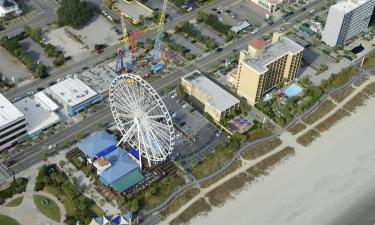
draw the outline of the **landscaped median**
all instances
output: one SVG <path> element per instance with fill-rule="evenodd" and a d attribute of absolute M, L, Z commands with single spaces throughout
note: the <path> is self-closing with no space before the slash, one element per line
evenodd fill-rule
<path fill-rule="evenodd" d="M 51 199 L 43 196 L 41 195 L 34 195 L 33 198 L 34 203 L 38 210 L 45 216 L 57 222 L 60 222 L 61 217 L 61 213 L 59 208 L 55 202 Z"/>
<path fill-rule="evenodd" d="M 56 165 L 45 165 L 40 168 L 39 173 L 36 179 L 35 191 L 39 191 L 42 190 L 49 193 L 53 195 L 62 202 L 66 211 L 66 223 L 70 225 L 76 224 L 76 221 L 81 221 L 82 224 L 87 224 L 94 218 L 99 216 L 104 215 L 104 212 L 98 207 L 94 201 L 82 195 L 75 185 L 71 183 L 66 175 L 61 171 L 60 171 Z M 51 212 L 44 211 L 52 215 L 56 215 Z"/>
<path fill-rule="evenodd" d="M 16 207 L 20 205 L 21 203 L 22 205 L 23 198 L 25 197 L 21 196 L 19 197 L 18 197 L 14 199 L 5 205 L 7 207 Z"/>
<path fill-rule="evenodd" d="M 18 221 L 12 218 L 5 215 L 0 214 L 0 224 L 3 225 L 21 225 Z"/>

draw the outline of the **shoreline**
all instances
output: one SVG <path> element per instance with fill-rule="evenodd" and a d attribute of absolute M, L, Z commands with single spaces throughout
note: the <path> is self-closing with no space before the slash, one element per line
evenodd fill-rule
<path fill-rule="evenodd" d="M 296 150 L 296 157 L 290 159 L 273 169 L 268 176 L 261 178 L 259 183 L 250 186 L 236 195 L 235 200 L 229 200 L 222 208 L 215 208 L 204 217 L 193 218 L 192 224 L 220 224 L 233 222 L 233 217 L 236 218 L 236 224 L 324 224 L 345 224 L 341 221 L 347 221 L 344 216 L 351 215 L 347 218 L 361 218 L 362 210 L 355 212 L 356 208 L 361 207 L 366 200 L 371 198 L 375 199 L 375 182 L 370 183 L 375 177 L 375 167 L 372 163 L 375 159 L 375 146 L 371 147 L 371 136 L 375 122 L 375 118 L 371 117 L 375 107 L 375 100 L 371 99 L 366 102 L 367 106 L 360 107 L 357 112 L 337 124 L 306 148 L 299 146 L 290 140 L 290 134 L 281 135 L 284 144 L 294 146 Z M 375 204 L 370 201 L 366 204 L 375 209 Z M 373 224 L 373 222 L 367 222 L 363 217 L 364 224 Z"/>

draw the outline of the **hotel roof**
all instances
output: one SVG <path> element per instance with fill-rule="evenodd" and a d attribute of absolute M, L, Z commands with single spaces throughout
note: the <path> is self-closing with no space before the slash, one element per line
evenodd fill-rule
<path fill-rule="evenodd" d="M 366 3 L 367 2 L 371 1 L 369 0 L 343 0 L 332 6 L 330 7 L 333 9 L 335 9 L 342 12 L 347 13 Z"/>
<path fill-rule="evenodd" d="M 236 104 L 240 102 L 238 99 L 219 86 L 196 70 L 182 78 L 191 84 L 202 92 L 205 93 L 207 100 L 208 103 L 219 111 L 222 112 L 226 110 Z"/>
<path fill-rule="evenodd" d="M 7 99 L 1 94 L 0 95 L 0 128 L 20 119 L 24 117 L 24 114 L 19 110 Z"/>
<path fill-rule="evenodd" d="M 64 80 L 59 82 L 53 86 L 49 87 L 50 91 L 52 92 L 68 105 L 73 106 L 77 105 L 99 94 L 96 92 L 79 79 L 75 77 L 73 78 L 68 78 Z"/>
<path fill-rule="evenodd" d="M 264 73 L 268 71 L 267 65 L 271 63 L 288 53 L 296 54 L 297 53 L 303 51 L 304 48 L 293 41 L 286 37 L 284 37 L 280 40 L 269 44 L 265 47 L 264 51 L 260 57 L 256 59 L 248 57 L 244 60 L 245 63 L 253 69 L 259 72 L 260 73 Z"/>

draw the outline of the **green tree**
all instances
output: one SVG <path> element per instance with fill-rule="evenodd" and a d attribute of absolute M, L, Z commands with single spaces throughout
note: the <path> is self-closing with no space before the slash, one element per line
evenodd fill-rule
<path fill-rule="evenodd" d="M 146 42 L 146 48 L 147 50 L 151 50 L 153 47 L 153 41 L 151 39 L 147 39 Z"/>
<path fill-rule="evenodd" d="M 57 11 L 58 17 L 58 25 L 63 26 L 67 25 L 72 27 L 76 29 L 79 29 L 86 25 L 90 20 L 93 16 L 93 11 L 88 5 L 85 1 L 77 0 L 61 0 L 60 2 L 60 6 Z"/>
<path fill-rule="evenodd" d="M 185 98 L 186 94 L 186 93 L 181 84 L 178 84 L 176 88 L 176 92 L 181 98 Z"/>
<path fill-rule="evenodd" d="M 65 161 L 63 160 L 61 160 L 59 161 L 59 165 L 62 169 L 64 167 L 65 163 Z"/>
<path fill-rule="evenodd" d="M 131 203 L 130 205 L 130 209 L 132 212 L 136 212 L 139 211 L 140 205 L 139 206 L 139 201 L 138 199 L 134 199 Z"/>
<path fill-rule="evenodd" d="M 46 66 L 42 64 L 42 65 L 39 66 L 36 70 L 34 76 L 34 78 L 42 78 L 46 76 Z"/>
<path fill-rule="evenodd" d="M 43 159 L 46 161 L 47 160 L 49 155 L 48 152 L 44 152 L 43 155 Z"/>

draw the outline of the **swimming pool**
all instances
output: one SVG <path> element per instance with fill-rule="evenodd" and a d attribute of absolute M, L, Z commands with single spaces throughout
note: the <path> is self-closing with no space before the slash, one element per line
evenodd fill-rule
<path fill-rule="evenodd" d="M 294 83 L 292 84 L 284 90 L 284 94 L 289 97 L 292 97 L 297 95 L 302 92 L 303 89 L 298 85 Z"/>

